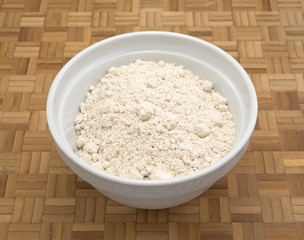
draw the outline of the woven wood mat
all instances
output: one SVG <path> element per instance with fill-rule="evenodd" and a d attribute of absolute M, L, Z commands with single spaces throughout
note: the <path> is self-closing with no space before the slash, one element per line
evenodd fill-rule
<path fill-rule="evenodd" d="M 118 0 L 0 0 L 0 239 L 159 239 L 236 239 L 304 239 L 304 64 L 304 1 L 297 0 Z M 208 41 L 220 47 L 237 59 L 250 75 L 257 91 L 259 106 L 259 116 L 253 137 L 247 152 L 237 166 L 202 195 L 181 206 L 160 210 L 141 210 L 121 205 L 105 197 L 73 173 L 65 164 L 56 151 L 48 129 L 45 110 L 48 91 L 55 75 L 68 60 L 81 50 L 95 42 L 118 34 L 143 30 L 163 30 L 188 34 Z"/>

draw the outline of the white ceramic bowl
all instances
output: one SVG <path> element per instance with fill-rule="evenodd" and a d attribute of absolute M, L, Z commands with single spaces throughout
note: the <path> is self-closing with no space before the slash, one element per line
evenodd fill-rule
<path fill-rule="evenodd" d="M 131 206 L 140 208 L 155 209 L 165 208 L 181 204 L 194 198 L 202 193 L 223 176 L 237 163 L 244 153 L 250 140 L 257 119 L 257 99 L 254 87 L 249 77 L 236 60 L 219 48 L 209 43 L 187 35 L 165 32 L 136 32 L 115 36 L 94 44 L 82 51 L 70 60 L 60 71 L 54 80 L 48 95 L 47 106 L 47 117 L 49 128 L 57 147 L 59 153 L 68 166 L 78 175 L 93 186 L 100 192 L 118 202 Z M 86 163 L 75 154 L 76 148 L 75 142 L 76 138 L 73 121 L 79 110 L 79 105 L 84 99 L 90 85 L 96 85 L 111 66 L 118 66 L 131 63 L 137 59 L 170 62 L 182 65 L 203 79 L 211 80 L 214 84 L 214 88 L 228 99 L 228 104 L 236 125 L 237 136 L 231 151 L 216 163 L 198 172 L 185 176 L 167 180 L 133 180 L 111 175 L 95 168 Z"/>

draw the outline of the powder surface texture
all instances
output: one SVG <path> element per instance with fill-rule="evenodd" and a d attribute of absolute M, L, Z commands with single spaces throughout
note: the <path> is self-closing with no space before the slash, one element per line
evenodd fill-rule
<path fill-rule="evenodd" d="M 184 67 L 162 61 L 157 62 L 137 60 L 133 63 L 117 67 L 111 67 L 106 74 L 96 86 L 91 86 L 84 102 L 80 104 L 80 112 L 74 120 L 77 137 L 78 156 L 88 163 L 101 170 L 118 176 L 137 179 L 154 180 L 166 179 L 190 174 L 200 170 L 221 159 L 232 147 L 235 137 L 235 126 L 227 105 L 227 99 L 213 90 L 212 81 L 202 80 Z"/>

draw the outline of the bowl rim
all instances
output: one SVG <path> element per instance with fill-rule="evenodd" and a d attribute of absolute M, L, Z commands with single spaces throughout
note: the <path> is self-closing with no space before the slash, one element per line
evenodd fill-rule
<path fill-rule="evenodd" d="M 249 76 L 239 62 L 226 52 L 220 48 L 204 40 L 188 35 L 174 32 L 158 31 L 142 31 L 136 32 L 126 33 L 110 37 L 95 43 L 86 48 L 78 53 L 65 64 L 58 72 L 53 81 L 48 93 L 46 111 L 48 125 L 49 129 L 57 148 L 68 157 L 72 163 L 88 173 L 97 177 L 120 184 L 146 187 L 178 184 L 198 179 L 204 175 L 207 175 L 218 170 L 238 154 L 250 139 L 256 125 L 258 110 L 258 105 L 256 92 L 253 84 Z M 246 87 L 251 94 L 249 96 L 249 101 L 252 107 L 252 118 L 249 119 L 249 123 L 240 139 L 241 144 L 237 145 L 226 154 L 223 158 L 207 167 L 194 173 L 169 179 L 157 180 L 143 180 L 126 178 L 110 174 L 94 167 L 80 158 L 70 149 L 71 151 L 65 149 L 66 143 L 61 136 L 62 134 L 57 131 L 55 127 L 55 121 L 53 117 L 53 103 L 55 99 L 55 93 L 62 78 L 62 77 L 69 68 L 83 56 L 94 50 L 98 46 L 108 43 L 114 40 L 121 40 L 134 37 L 146 36 L 144 35 L 163 36 L 181 38 L 190 42 L 202 44 L 216 52 L 233 64 L 241 74 L 246 83 Z"/>

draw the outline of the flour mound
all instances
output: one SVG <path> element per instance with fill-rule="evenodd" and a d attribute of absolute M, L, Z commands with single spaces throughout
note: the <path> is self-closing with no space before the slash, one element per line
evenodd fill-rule
<path fill-rule="evenodd" d="M 227 105 L 227 99 L 214 91 L 212 82 L 201 79 L 182 67 L 160 61 L 157 63 L 138 60 L 133 63 L 117 67 L 111 67 L 106 74 L 96 86 L 91 86 L 84 102 L 80 104 L 80 112 L 74 120 L 77 137 L 78 156 L 88 163 L 99 169 L 115 175 L 128 178 L 154 180 L 174 178 L 196 172 L 221 159 L 232 147 L 235 137 L 235 126 Z"/>

